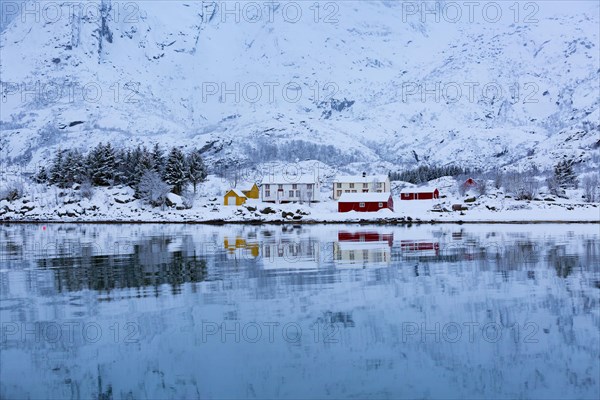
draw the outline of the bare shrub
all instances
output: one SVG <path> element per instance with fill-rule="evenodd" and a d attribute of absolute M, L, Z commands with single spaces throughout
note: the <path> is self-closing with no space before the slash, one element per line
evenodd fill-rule
<path fill-rule="evenodd" d="M 599 192 L 598 188 L 599 184 L 598 175 L 590 175 L 592 176 L 587 176 L 583 179 L 582 184 L 585 198 L 586 202 L 593 203 L 599 201 Z"/>
<path fill-rule="evenodd" d="M 506 191 L 514 195 L 516 200 L 531 200 L 537 196 L 539 188 L 538 182 L 533 178 L 523 173 L 514 172 L 506 175 L 504 186 Z"/>
<path fill-rule="evenodd" d="M 167 195 L 171 190 L 171 186 L 164 182 L 159 174 L 154 171 L 148 171 L 143 174 L 138 187 L 137 193 L 140 199 L 155 207 L 164 206 L 166 202 Z"/>
<path fill-rule="evenodd" d="M 24 193 L 23 183 L 17 180 L 13 180 L 8 182 L 0 188 L 0 200 L 4 200 L 13 201 L 23 197 Z"/>
<path fill-rule="evenodd" d="M 476 193 L 480 196 L 487 194 L 487 181 L 483 179 L 482 179 L 478 181 L 475 187 Z"/>
<path fill-rule="evenodd" d="M 94 188 L 90 180 L 85 180 L 81 185 L 79 191 L 80 189 L 80 193 L 81 197 L 86 199 L 91 200 L 94 194 Z"/>

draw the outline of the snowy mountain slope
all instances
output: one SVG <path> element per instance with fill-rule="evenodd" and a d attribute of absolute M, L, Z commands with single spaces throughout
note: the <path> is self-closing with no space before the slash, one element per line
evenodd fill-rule
<path fill-rule="evenodd" d="M 542 1 L 534 14 L 520 2 L 518 18 L 508 4 L 502 6 L 502 19 L 494 23 L 475 11 L 473 23 L 465 17 L 452 24 L 449 10 L 436 22 L 435 15 L 415 13 L 400 2 L 322 2 L 317 10 L 312 3 L 282 3 L 275 9 L 250 7 L 246 3 L 160 2 L 113 3 L 103 0 L 81 10 L 65 2 L 55 18 L 38 2 L 40 18 L 19 15 L 4 24 L 0 41 L 2 96 L 0 154 L 3 160 L 32 164 L 42 162 L 59 146 L 87 148 L 100 141 L 129 144 L 156 142 L 204 147 L 212 160 L 256 158 L 252 162 L 268 161 L 276 156 L 254 150 L 266 144 L 286 149 L 291 139 L 332 146 L 338 151 L 326 162 L 341 167 L 353 162 L 413 165 L 419 162 L 442 164 L 454 162 L 476 167 L 537 165 L 545 169 L 565 154 L 587 160 L 598 153 L 599 65 L 598 4 L 586 1 L 571 9 L 566 4 Z M 437 2 L 426 6 L 445 10 L 449 3 Z M 318 158 L 333 151 L 325 147 L 321 155 L 307 154 L 305 158 Z"/>

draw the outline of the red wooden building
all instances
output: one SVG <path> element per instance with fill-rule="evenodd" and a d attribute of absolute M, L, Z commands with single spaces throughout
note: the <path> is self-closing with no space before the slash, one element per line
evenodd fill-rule
<path fill-rule="evenodd" d="M 439 198 L 439 190 L 436 188 L 406 188 L 401 191 L 400 198 L 402 200 L 430 200 Z"/>
<path fill-rule="evenodd" d="M 364 212 L 376 212 L 382 209 L 388 209 L 393 211 L 393 200 L 390 193 L 343 193 L 339 199 L 338 204 L 338 212 L 347 212 L 351 211 Z"/>

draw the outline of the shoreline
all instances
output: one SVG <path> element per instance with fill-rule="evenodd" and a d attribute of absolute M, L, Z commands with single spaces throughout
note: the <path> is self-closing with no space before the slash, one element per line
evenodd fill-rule
<path fill-rule="evenodd" d="M 0 220 L 0 225 L 17 224 L 53 225 L 62 224 L 83 224 L 90 225 L 94 224 L 101 225 L 135 224 L 139 225 L 162 224 L 175 225 L 179 224 L 186 225 L 208 225 L 212 226 L 235 225 L 343 225 L 347 224 L 370 225 L 409 225 L 427 225 L 450 224 L 462 225 L 475 224 L 479 225 L 484 224 L 492 224 L 496 225 L 500 224 L 513 225 L 536 224 L 600 224 L 600 220 L 486 220 L 415 220 L 398 219 L 396 220 L 366 220 L 362 219 L 357 221 L 307 220 L 212 220 L 186 221 L 162 220 L 148 221 L 150 220 L 67 220 L 63 221 L 51 220 Z"/>

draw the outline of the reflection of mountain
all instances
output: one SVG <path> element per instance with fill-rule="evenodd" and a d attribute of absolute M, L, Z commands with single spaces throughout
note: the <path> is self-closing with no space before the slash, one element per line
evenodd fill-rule
<path fill-rule="evenodd" d="M 366 231 L 354 232 L 340 231 L 338 234 L 338 242 L 334 243 L 333 248 L 333 258 L 337 267 L 355 267 L 388 266 L 391 259 L 391 249 L 393 242 L 393 234 L 385 234 L 374 231 Z"/>
<path fill-rule="evenodd" d="M 132 254 L 120 255 L 95 255 L 59 257 L 41 259 L 37 261 L 39 268 L 51 270 L 54 274 L 55 285 L 59 292 L 89 290 L 108 292 L 115 289 L 154 287 L 158 295 L 159 286 L 166 284 L 171 285 L 173 293 L 178 293 L 181 289 L 181 285 L 190 282 L 200 282 L 206 280 L 206 261 L 195 255 L 187 255 L 181 250 L 170 252 L 166 249 L 170 241 L 166 238 L 154 238 L 134 245 Z"/>

